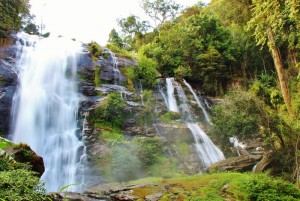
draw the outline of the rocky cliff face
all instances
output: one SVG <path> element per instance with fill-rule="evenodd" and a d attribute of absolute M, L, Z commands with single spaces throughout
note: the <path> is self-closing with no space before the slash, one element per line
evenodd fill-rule
<path fill-rule="evenodd" d="M 16 65 L 17 59 L 16 61 L 18 54 L 17 47 L 13 45 L 15 41 L 14 39 L 9 39 L 11 40 L 8 40 L 7 44 L 0 46 L 0 134 L 4 134 L 2 135 L 8 134 L 10 124 L 12 100 L 16 89 L 17 84 L 17 80 L 18 78 L 16 73 L 14 70 Z"/>

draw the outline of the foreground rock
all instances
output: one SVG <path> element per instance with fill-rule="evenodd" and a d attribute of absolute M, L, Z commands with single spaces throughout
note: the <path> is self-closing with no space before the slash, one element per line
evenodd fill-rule
<path fill-rule="evenodd" d="M 31 165 L 31 170 L 38 173 L 38 176 L 41 177 L 45 170 L 43 159 L 43 158 L 39 156 L 26 144 L 18 144 L 16 145 L 12 145 L 5 148 L 4 149 L 8 154 L 12 156 L 13 159 L 17 162 L 22 163 L 26 163 L 30 165 Z"/>

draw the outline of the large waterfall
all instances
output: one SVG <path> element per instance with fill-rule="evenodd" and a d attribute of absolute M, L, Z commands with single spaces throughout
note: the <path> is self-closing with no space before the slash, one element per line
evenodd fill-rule
<path fill-rule="evenodd" d="M 172 78 L 166 78 L 167 91 L 167 95 L 166 99 L 171 101 L 165 101 L 167 104 L 169 110 L 175 111 L 179 111 L 182 121 L 186 124 L 188 128 L 191 132 L 194 138 L 196 151 L 197 149 L 198 156 L 202 162 L 203 168 L 209 167 L 213 163 L 225 159 L 224 155 L 218 147 L 214 145 L 214 144 L 211 140 L 201 128 L 195 119 L 195 114 L 191 111 L 189 102 L 183 89 L 181 85 Z M 210 122 L 207 111 L 205 109 L 202 103 L 190 85 L 184 80 L 185 85 L 186 85 L 194 97 L 198 105 L 205 117 L 206 121 Z M 177 93 L 179 103 L 178 105 L 174 93 L 175 88 Z"/>
<path fill-rule="evenodd" d="M 45 165 L 45 172 L 41 178 L 45 183 L 46 191 L 53 192 L 57 192 L 62 187 L 71 184 L 75 184 L 68 188 L 68 191 L 81 191 L 84 177 L 82 171 L 82 160 L 85 148 L 80 138 L 80 131 L 78 127 L 77 116 L 79 104 L 79 98 L 77 90 L 76 77 L 77 60 L 76 56 L 81 47 L 79 43 L 61 38 L 50 38 L 48 39 L 37 39 L 29 45 L 25 42 L 22 48 L 22 55 L 20 59 L 18 68 L 20 85 L 15 95 L 13 105 L 13 142 L 27 142 L 37 153 L 43 157 Z"/>

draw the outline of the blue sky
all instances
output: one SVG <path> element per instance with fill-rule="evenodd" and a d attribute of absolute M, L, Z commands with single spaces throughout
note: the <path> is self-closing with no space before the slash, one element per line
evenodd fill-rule
<path fill-rule="evenodd" d="M 95 41 L 103 45 L 106 43 L 109 33 L 113 28 L 117 28 L 116 19 L 126 17 L 132 14 L 138 15 L 143 19 L 147 18 L 140 7 L 141 0 L 100 0 L 30 0 L 30 4 L 32 5 L 32 11 L 36 16 L 36 22 L 39 23 L 43 22 L 47 26 L 45 31 L 49 31 L 53 35 L 62 35 L 77 39 L 86 42 Z M 184 6 L 190 6 L 196 4 L 199 0 L 176 0 L 176 2 Z M 208 3 L 211 1 L 209 0 L 203 0 L 203 2 Z"/>

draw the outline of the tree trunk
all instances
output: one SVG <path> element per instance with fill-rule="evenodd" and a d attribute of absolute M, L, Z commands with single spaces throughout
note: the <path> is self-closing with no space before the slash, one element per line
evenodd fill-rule
<path fill-rule="evenodd" d="M 283 98 L 289 114 L 293 117 L 294 117 L 294 115 L 291 103 L 291 99 L 288 86 L 287 83 L 283 67 L 283 65 L 280 52 L 275 43 L 274 35 L 273 34 L 272 30 L 269 29 L 267 32 L 268 36 L 268 41 L 269 39 L 268 45 L 271 51 L 275 66 L 279 80 L 281 89 L 283 96 Z"/>

